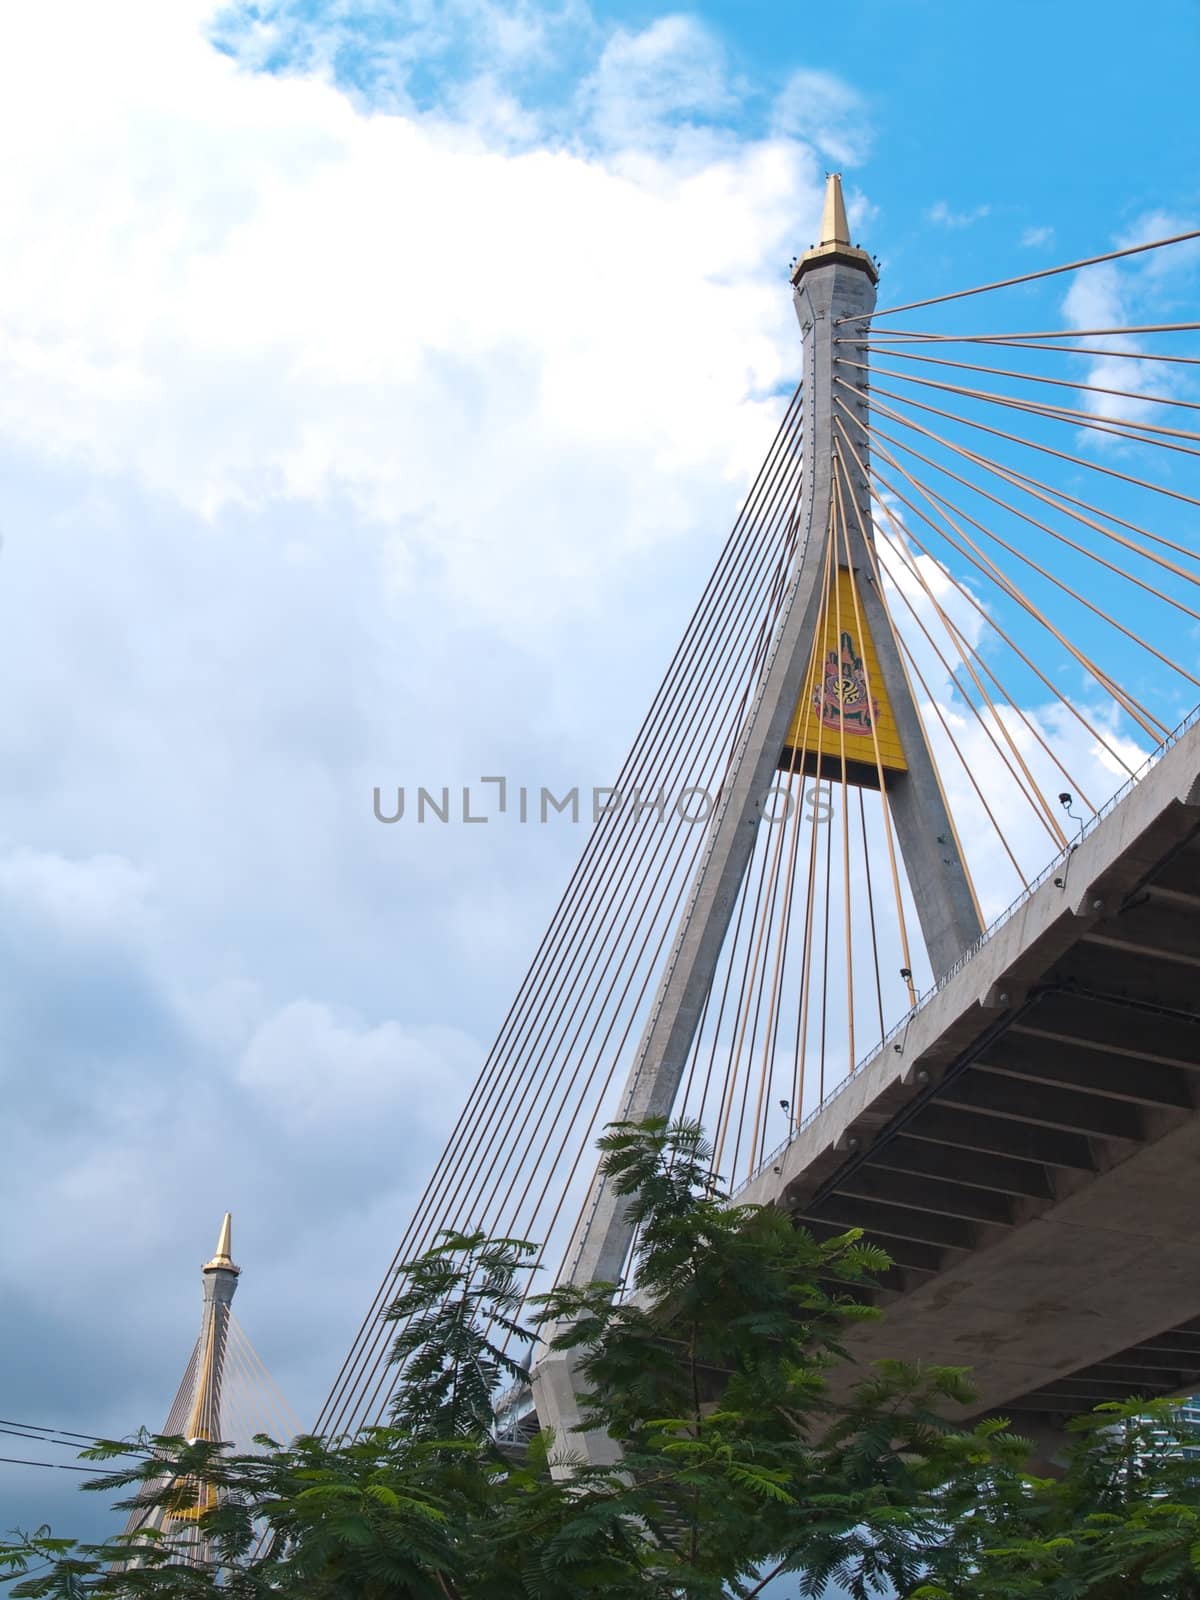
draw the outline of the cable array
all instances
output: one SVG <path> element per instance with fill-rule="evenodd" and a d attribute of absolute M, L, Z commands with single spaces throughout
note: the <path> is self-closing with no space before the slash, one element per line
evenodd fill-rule
<path fill-rule="evenodd" d="M 546 1242 L 559 1240 L 591 1170 L 590 1148 L 623 1069 L 706 834 L 705 818 L 721 785 L 793 566 L 802 465 L 802 404 L 798 388 L 614 787 L 622 802 L 600 816 L 527 974 L 316 1425 L 330 1433 L 380 1417 L 390 1392 L 389 1329 L 379 1316 L 397 1291 L 399 1265 L 431 1244 L 442 1227 L 480 1227 Z"/>
<path fill-rule="evenodd" d="M 959 860 L 982 927 L 1034 881 L 1197 699 L 1200 578 L 1197 393 L 1194 356 L 1162 343 L 1200 330 L 1200 323 L 1175 319 L 1015 332 L 902 329 L 876 319 L 1017 289 L 1197 240 L 1199 229 L 853 319 L 835 333 L 830 437 L 804 441 L 798 389 L 615 786 L 622 802 L 601 816 L 315 1425 L 331 1435 L 382 1419 L 395 1378 L 386 1361 L 393 1331 L 381 1316 L 398 1291 L 401 1266 L 451 1227 L 538 1240 L 540 1265 L 557 1261 L 584 1196 L 595 1140 L 633 1058 L 724 780 L 770 657 L 799 561 L 819 562 L 817 616 L 802 692 L 687 1060 L 675 1110 L 701 1120 L 713 1138 L 713 1177 L 736 1186 L 872 1051 L 932 977 L 896 825 L 895 794 L 905 775 L 871 629 L 886 630 L 902 676 L 890 689 L 915 704 L 950 826 L 936 841 L 947 862 Z M 826 525 L 801 540 L 797 523 L 807 455 L 820 448 L 831 484 Z"/>
<path fill-rule="evenodd" d="M 222 1440 L 238 1453 L 254 1453 L 256 1435 L 264 1434 L 284 1443 L 304 1431 L 226 1303 L 208 1310 L 161 1432 L 165 1436 Z M 202 1565 L 211 1555 L 207 1538 L 199 1523 L 200 1514 L 217 1504 L 217 1488 L 198 1478 L 186 1480 L 184 1502 L 170 1511 L 159 1505 L 133 1509 L 124 1528 L 127 1535 L 149 1527 L 168 1532 L 182 1564 Z M 166 1473 L 145 1486 L 141 1494 L 148 1500 L 162 1493 L 172 1480 Z M 150 1458 L 151 1453 L 132 1448 L 130 1453 Z"/>

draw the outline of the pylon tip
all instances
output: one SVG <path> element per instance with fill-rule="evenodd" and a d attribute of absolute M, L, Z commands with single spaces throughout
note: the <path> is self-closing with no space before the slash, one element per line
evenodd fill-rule
<path fill-rule="evenodd" d="M 837 172 L 827 174 L 826 187 L 818 246 L 836 244 L 848 245 L 851 240 L 842 187 L 841 174 Z"/>
<path fill-rule="evenodd" d="M 225 1212 L 221 1227 L 214 1256 L 205 1266 L 204 1270 L 221 1269 L 237 1271 L 231 1256 L 231 1212 Z"/>
<path fill-rule="evenodd" d="M 856 266 L 864 270 L 874 285 L 878 280 L 878 268 L 866 251 L 852 244 L 840 173 L 834 172 L 826 174 L 826 185 L 818 243 L 803 254 L 790 271 L 791 283 L 798 288 L 803 277 L 810 269 L 834 262 Z"/>

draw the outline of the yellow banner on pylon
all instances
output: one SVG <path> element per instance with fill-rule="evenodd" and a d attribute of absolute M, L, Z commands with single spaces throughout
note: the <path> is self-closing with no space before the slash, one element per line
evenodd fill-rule
<path fill-rule="evenodd" d="M 787 734 L 779 767 L 829 779 L 841 779 L 844 753 L 846 781 L 865 787 L 879 788 L 879 765 L 886 771 L 905 772 L 907 765 L 862 606 L 848 569 L 840 569 L 828 597 L 823 635 Z"/>

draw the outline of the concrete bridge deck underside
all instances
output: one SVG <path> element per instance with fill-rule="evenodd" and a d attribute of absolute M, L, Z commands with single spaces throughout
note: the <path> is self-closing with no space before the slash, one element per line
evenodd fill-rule
<path fill-rule="evenodd" d="M 848 1345 L 862 1362 L 883 1356 L 971 1366 L 980 1395 L 975 1411 L 1002 1409 L 1033 1426 L 1054 1427 L 1066 1415 L 1130 1393 L 1170 1394 L 1200 1387 L 1200 729 L 1193 726 L 1019 907 L 737 1197 L 781 1204 L 817 1233 L 832 1235 L 860 1225 L 896 1262 L 878 1291 L 885 1318 L 854 1333 Z"/>

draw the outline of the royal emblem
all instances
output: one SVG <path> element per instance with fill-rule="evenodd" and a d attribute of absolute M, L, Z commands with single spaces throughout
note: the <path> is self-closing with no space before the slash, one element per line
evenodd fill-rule
<path fill-rule="evenodd" d="M 837 731 L 842 728 L 849 736 L 869 736 L 879 707 L 870 698 L 863 660 L 856 652 L 853 638 L 847 630 L 840 634 L 840 652 L 831 650 L 825 658 L 822 677 L 814 687 L 813 706 L 823 727 Z"/>

